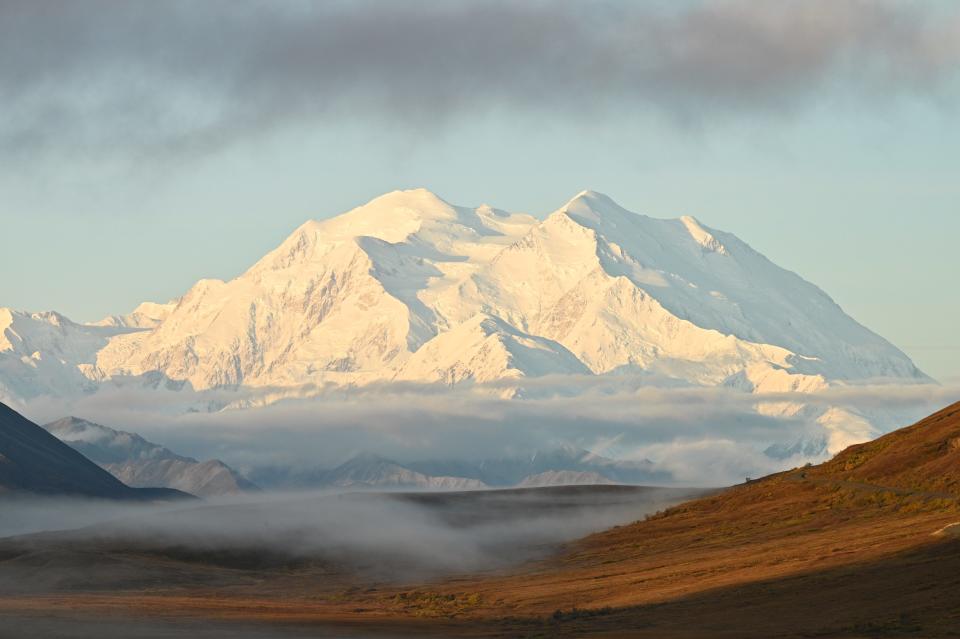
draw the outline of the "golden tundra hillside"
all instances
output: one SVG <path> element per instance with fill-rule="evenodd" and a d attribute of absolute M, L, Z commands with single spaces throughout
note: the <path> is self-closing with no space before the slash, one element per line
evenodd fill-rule
<path fill-rule="evenodd" d="M 171 614 L 281 626 L 450 636 L 805 637 L 951 636 L 960 615 L 960 402 L 872 442 L 848 448 L 829 462 L 779 473 L 671 507 L 636 523 L 616 527 L 569 544 L 546 558 L 516 568 L 405 582 L 358 580 L 343 566 L 305 561 L 286 563 L 240 554 L 194 554 L 173 548 L 147 550 L 126 546 L 122 540 L 103 539 L 81 552 L 105 555 L 139 574 L 162 570 L 164 583 L 126 587 L 115 574 L 99 584 L 92 580 L 68 589 L 41 588 L 4 597 L 3 611 L 18 615 L 53 607 L 81 614 L 120 614 L 142 619 Z M 41 555 L 51 564 L 79 561 L 75 552 L 58 547 L 55 536 L 4 541 L 0 569 Z"/>

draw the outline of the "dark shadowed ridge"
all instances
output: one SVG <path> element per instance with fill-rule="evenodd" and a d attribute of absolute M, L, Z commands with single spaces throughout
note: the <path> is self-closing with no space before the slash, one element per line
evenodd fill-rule
<path fill-rule="evenodd" d="M 201 497 L 209 497 L 255 491 L 260 488 L 219 459 L 202 461 L 177 454 L 165 447 L 147 440 L 135 433 L 110 428 L 81 418 L 71 416 L 43 425 L 44 429 L 131 487 L 165 487 L 183 491 Z"/>
<path fill-rule="evenodd" d="M 7 406 L 0 402 L 0 494 L 22 492 L 49 495 L 72 495 L 116 499 L 141 500 L 191 498 L 187 493 L 167 488 L 131 488 L 69 446 Z"/>

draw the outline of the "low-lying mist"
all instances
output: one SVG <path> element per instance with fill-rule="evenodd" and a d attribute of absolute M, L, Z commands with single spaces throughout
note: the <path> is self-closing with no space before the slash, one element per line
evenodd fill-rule
<path fill-rule="evenodd" d="M 2 504 L 0 551 L 0 590 L 15 591 L 138 588 L 148 585 L 231 585 L 245 571 L 258 575 L 321 574 L 332 580 L 403 581 L 495 569 L 544 556 L 563 543 L 612 526 L 630 522 L 697 494 L 692 490 L 614 486 L 578 487 L 448 493 L 345 493 L 273 494 L 186 506 L 181 504 L 135 505 L 68 499 L 6 500 Z"/>
<path fill-rule="evenodd" d="M 883 381 L 833 387 L 814 393 L 793 392 L 754 394 L 733 388 L 660 386 L 645 375 L 553 376 L 523 380 L 523 399 L 505 399 L 497 383 L 452 388 L 426 384 L 383 384 L 347 389 L 302 388 L 293 396 L 277 399 L 290 389 L 245 389 L 196 392 L 104 387 L 92 395 L 69 401 L 37 400 L 16 408 L 40 424 L 72 414 L 120 430 L 132 431 L 182 454 L 200 459 L 219 458 L 242 472 L 265 467 L 333 468 L 359 453 L 373 453 L 402 463 L 429 460 L 479 460 L 531 455 L 569 445 L 619 460 L 649 460 L 678 484 L 694 485 L 731 483 L 824 459 L 826 452 L 788 457 L 766 455 L 768 447 L 803 450 L 808 442 L 829 442 L 831 452 L 910 423 L 960 397 L 960 387 Z M 817 420 L 832 407 L 847 410 L 847 416 L 824 425 Z M 806 406 L 795 414 L 788 406 Z"/>

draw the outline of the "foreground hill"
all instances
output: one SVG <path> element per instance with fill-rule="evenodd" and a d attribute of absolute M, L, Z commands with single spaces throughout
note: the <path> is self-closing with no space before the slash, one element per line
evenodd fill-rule
<path fill-rule="evenodd" d="M 235 494 L 259 489 L 255 485 L 236 471 L 217 459 L 202 461 L 179 455 L 164 447 L 146 440 L 134 433 L 116 430 L 76 417 L 67 417 L 44 425 L 46 430 L 99 465 L 129 486 L 138 487 L 167 487 L 204 497 Z"/>
<path fill-rule="evenodd" d="M 488 601 L 500 601 L 499 610 L 520 610 L 542 621 L 518 624 L 512 632 L 534 635 L 552 627 L 551 634 L 660 637 L 953 636 L 960 613 L 960 581 L 956 578 L 960 557 L 960 465 L 960 406 L 958 402 L 915 424 L 865 444 L 850 447 L 827 463 L 776 474 L 671 508 L 648 519 L 587 537 L 561 556 L 515 576 L 455 584 Z M 476 612 L 479 619 L 499 608 Z"/>
<path fill-rule="evenodd" d="M 179 498 L 189 496 L 179 491 L 162 488 L 131 488 L 72 448 L 4 404 L 0 404 L 0 494 L 25 492 L 49 495 L 64 495 L 133 500 Z"/>

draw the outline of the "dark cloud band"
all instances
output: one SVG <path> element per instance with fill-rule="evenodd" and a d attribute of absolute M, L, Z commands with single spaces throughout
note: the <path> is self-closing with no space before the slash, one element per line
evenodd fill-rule
<path fill-rule="evenodd" d="M 502 108 L 572 116 L 610 111 L 627 114 L 650 109 L 684 120 L 703 122 L 730 115 L 793 112 L 831 94 L 880 103 L 896 95 L 940 97 L 951 90 L 960 58 L 960 15 L 947 5 L 836 0 L 654 3 L 602 2 L 373 2 L 266 3 L 0 0 L 0 144 L 6 153 L 44 149 L 204 151 L 287 125 L 356 116 L 396 119 L 410 125 Z"/>

